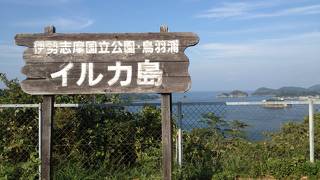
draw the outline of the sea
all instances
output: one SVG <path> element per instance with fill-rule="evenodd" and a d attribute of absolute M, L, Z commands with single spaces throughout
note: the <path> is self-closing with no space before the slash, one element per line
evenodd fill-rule
<path fill-rule="evenodd" d="M 195 128 L 207 127 L 207 125 L 204 121 L 204 115 L 207 113 L 214 113 L 222 119 L 229 122 L 234 120 L 238 120 L 245 123 L 249 126 L 244 129 L 246 135 L 250 140 L 257 141 L 265 140 L 269 138 L 266 134 L 278 132 L 284 124 L 290 122 L 301 123 L 308 114 L 308 105 L 294 105 L 284 108 L 267 108 L 260 105 L 224 105 L 220 102 L 249 102 L 260 101 L 271 98 L 271 96 L 251 96 L 239 98 L 218 98 L 217 95 L 223 93 L 219 91 L 213 92 L 198 92 L 176 93 L 173 94 L 172 99 L 173 103 L 178 102 L 188 102 L 182 106 L 182 120 L 176 123 L 185 131 L 190 131 Z M 173 116 L 176 121 L 177 107 L 173 105 Z M 315 111 L 320 110 L 319 105 L 315 105 Z M 159 98 L 150 102 L 160 102 Z M 208 105 L 207 102 L 213 103 Z M 247 91 L 250 95 L 252 93 Z"/>

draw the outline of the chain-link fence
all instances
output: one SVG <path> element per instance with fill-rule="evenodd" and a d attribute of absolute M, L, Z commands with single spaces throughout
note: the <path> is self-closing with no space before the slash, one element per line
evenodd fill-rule
<path fill-rule="evenodd" d="M 23 179 L 29 176 L 37 176 L 39 171 L 38 167 L 39 161 L 38 151 L 39 147 L 38 125 L 39 119 L 39 104 L 20 104 L 16 105 L 6 104 L 1 104 L 0 107 L 0 174 L 0 178 L 9 179 L 17 179 L 18 176 Z"/>
<path fill-rule="evenodd" d="M 62 104 L 56 105 L 53 129 L 52 164 L 54 179 L 60 179 L 77 174 L 78 179 L 99 177 L 122 178 L 126 175 L 133 177 L 142 175 L 158 174 L 161 178 L 161 116 L 159 103 L 136 103 L 125 105 L 96 104 L 92 105 Z M 263 132 L 279 130 L 283 123 L 290 121 L 301 122 L 308 113 L 308 102 L 285 104 L 275 106 L 258 103 L 248 103 L 200 102 L 180 102 L 172 104 L 174 143 L 176 147 L 174 153 L 179 164 L 183 164 L 183 135 L 195 129 L 207 128 L 206 115 L 211 113 L 215 117 L 228 121 L 238 120 L 249 125 L 246 130 L 248 138 L 255 141 L 265 139 Z M 0 109 L 0 133 L 1 137 L 0 158 L 0 166 L 2 173 L 13 174 L 12 178 L 27 176 L 38 173 L 39 162 L 38 157 L 38 109 L 39 105 L 2 105 Z M 319 104 L 314 106 L 316 111 L 320 110 Z"/>

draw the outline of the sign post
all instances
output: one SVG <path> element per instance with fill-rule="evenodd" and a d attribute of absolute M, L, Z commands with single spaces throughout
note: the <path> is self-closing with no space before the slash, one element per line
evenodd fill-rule
<path fill-rule="evenodd" d="M 53 120 L 53 109 L 54 95 L 61 94 L 95 94 L 118 93 L 161 93 L 163 160 L 163 167 L 164 179 L 171 179 L 172 165 L 172 136 L 171 113 L 171 93 L 176 92 L 185 92 L 191 88 L 191 79 L 188 71 L 189 63 L 189 59 L 184 53 L 186 48 L 197 44 L 199 39 L 196 34 L 189 32 L 168 32 L 168 28 L 165 26 L 160 27 L 160 33 L 87 33 L 65 34 L 55 32 L 55 28 L 53 26 L 45 28 L 45 33 L 25 34 L 16 34 L 15 41 L 17 45 L 27 47 L 23 56 L 26 64 L 22 69 L 22 73 L 26 75 L 27 79 L 21 82 L 21 87 L 23 91 L 29 94 L 43 96 L 41 130 L 41 179 L 50 179 L 51 135 Z"/>
<path fill-rule="evenodd" d="M 53 124 L 54 102 L 54 95 L 44 95 L 43 97 L 43 101 L 41 104 L 41 116 L 40 127 L 39 125 L 41 133 L 39 134 L 41 141 L 39 145 L 40 145 L 41 152 L 40 153 L 41 161 L 40 178 L 46 180 L 50 180 L 51 178 L 51 162 L 52 148 L 51 150 L 52 144 L 52 136 Z M 44 32 L 46 34 L 51 35 L 55 33 L 55 27 L 53 26 L 47 26 L 49 27 L 45 27 Z"/>
<path fill-rule="evenodd" d="M 42 112 L 41 117 L 42 117 L 40 126 L 41 130 L 41 169 L 40 173 L 41 179 L 48 180 L 50 179 L 51 175 L 51 160 L 52 148 L 51 150 L 52 144 L 52 135 L 53 123 L 54 103 L 54 96 L 50 95 L 47 95 L 43 96 L 43 101 L 41 105 Z"/>
<path fill-rule="evenodd" d="M 162 130 L 162 151 L 163 161 L 162 159 L 163 166 L 162 164 L 163 178 L 165 180 L 171 180 L 172 168 L 172 125 L 171 121 L 172 119 L 172 94 L 170 93 L 162 93 L 161 96 L 161 102 Z M 160 33 L 164 33 L 168 32 L 168 27 L 166 26 L 161 26 L 160 29 Z"/>

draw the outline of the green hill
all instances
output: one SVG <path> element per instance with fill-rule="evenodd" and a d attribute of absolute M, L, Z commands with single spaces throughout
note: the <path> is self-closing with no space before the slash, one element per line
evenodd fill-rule
<path fill-rule="evenodd" d="M 317 93 L 305 88 L 299 87 L 281 87 L 283 88 L 279 88 L 276 92 L 276 96 L 302 96 L 317 95 Z"/>
<path fill-rule="evenodd" d="M 259 88 L 255 91 L 251 94 L 253 95 L 258 96 L 270 96 L 268 95 L 275 96 L 287 97 L 292 96 L 311 96 L 320 95 L 320 84 L 312 86 L 310 88 L 294 87 L 282 87 L 278 89 L 274 89 L 263 87 Z"/>
<path fill-rule="evenodd" d="M 259 88 L 257 90 L 252 93 L 252 95 L 259 96 L 274 95 L 276 95 L 276 90 L 274 89 L 263 87 Z"/>
<path fill-rule="evenodd" d="M 318 84 L 313 86 L 312 86 L 307 89 L 311 90 L 309 91 L 320 92 L 320 84 Z"/>

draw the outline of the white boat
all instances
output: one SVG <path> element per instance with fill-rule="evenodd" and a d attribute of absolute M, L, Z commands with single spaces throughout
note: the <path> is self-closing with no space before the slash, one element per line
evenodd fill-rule
<path fill-rule="evenodd" d="M 285 103 L 285 102 L 284 98 L 272 98 L 270 99 L 262 100 L 263 104 L 261 105 L 266 108 L 273 108 L 277 109 L 282 108 L 288 108 L 292 107 L 292 104 Z"/>

